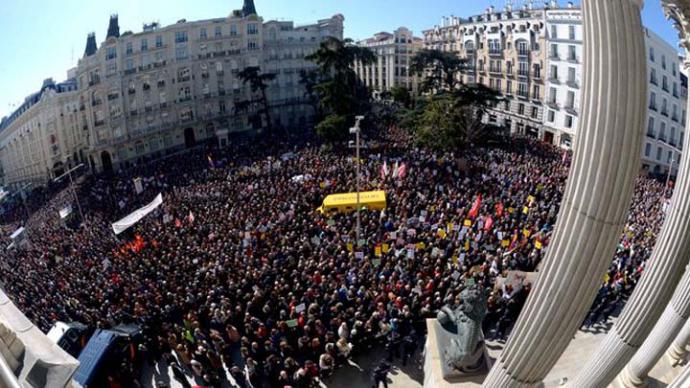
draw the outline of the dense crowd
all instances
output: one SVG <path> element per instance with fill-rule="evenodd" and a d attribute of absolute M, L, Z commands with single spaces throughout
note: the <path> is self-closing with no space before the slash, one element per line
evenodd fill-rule
<path fill-rule="evenodd" d="M 466 150 L 462 154 L 436 153 L 414 147 L 405 133 L 392 129 L 378 137 L 370 135 L 360 161 L 353 158 L 353 150 L 327 147 L 307 139 L 238 141 L 226 149 L 208 148 L 191 151 L 111 176 L 85 177 L 79 185 L 79 197 L 87 221 L 79 228 L 60 219 L 57 212 L 72 199 L 65 187 L 41 198 L 41 207 L 33 211 L 27 230 L 31 243 L 26 249 L 3 250 L 0 270 L 5 290 L 26 315 L 45 331 L 56 321 L 78 321 L 94 327 L 110 327 L 120 323 L 138 323 L 143 329 L 145 342 L 141 347 L 149 358 L 169 360 L 176 375 L 189 372 L 200 385 L 217 386 L 228 373 L 239 387 L 306 387 L 327 376 L 352 355 L 385 343 L 391 360 L 400 356 L 406 363 L 425 334 L 424 319 L 433 317 L 442 305 L 459 303 L 459 292 L 470 283 L 491 289 L 483 332 L 490 338 L 505 338 L 522 307 L 530 290 L 529 273 L 539 269 L 557 216 L 569 165 L 561 150 L 524 139 Z M 600 321 L 629 293 L 643 269 L 662 219 L 663 184 L 640 176 L 626 230 L 587 323 Z M 321 214 L 315 210 L 327 194 L 355 191 L 355 163 L 361 163 L 363 190 L 386 190 L 387 209 L 361 212 L 362 238 L 356 242 L 355 214 Z M 163 206 L 116 239 L 109 224 L 156 197 L 163 193 Z M 124 367 L 117 378 L 134 386 L 137 374 Z M 131 179 L 141 176 L 145 190 L 137 195 Z"/>

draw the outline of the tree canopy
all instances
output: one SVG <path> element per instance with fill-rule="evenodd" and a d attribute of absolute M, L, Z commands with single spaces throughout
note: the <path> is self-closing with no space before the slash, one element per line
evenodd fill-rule
<path fill-rule="evenodd" d="M 423 78 L 420 88 L 423 92 L 440 91 L 447 91 L 454 90 L 459 83 L 458 75 L 465 66 L 467 61 L 458 57 L 455 53 L 429 49 L 423 49 L 418 51 L 412 59 L 410 67 L 412 72 Z"/>
<path fill-rule="evenodd" d="M 368 112 L 370 101 L 369 91 L 358 78 L 352 66 L 356 62 L 360 62 L 366 65 L 373 63 L 376 57 L 372 50 L 354 45 L 350 39 L 341 40 L 329 36 L 316 51 L 304 58 L 318 65 L 316 73 L 306 73 L 300 78 L 307 91 L 318 98 L 320 108 L 317 112 L 325 115 L 316 127 L 318 134 L 328 140 L 335 141 L 343 139 L 347 134 L 348 125 L 354 122 L 354 116 Z"/>

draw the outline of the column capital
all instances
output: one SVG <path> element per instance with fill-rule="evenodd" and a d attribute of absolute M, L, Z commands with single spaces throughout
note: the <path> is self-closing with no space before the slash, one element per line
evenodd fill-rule
<path fill-rule="evenodd" d="M 672 20 L 679 33 L 680 44 L 688 53 L 690 50 L 690 0 L 661 0 L 662 7 L 664 11 L 665 15 L 668 20 Z M 686 69 L 689 65 L 687 58 L 684 62 Z"/>

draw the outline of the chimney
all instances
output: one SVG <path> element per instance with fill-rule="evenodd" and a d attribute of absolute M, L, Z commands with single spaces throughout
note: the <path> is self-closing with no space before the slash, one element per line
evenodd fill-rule
<path fill-rule="evenodd" d="M 96 39 L 95 37 L 95 33 L 88 33 L 87 40 L 84 54 L 85 58 L 86 56 L 90 56 L 96 53 L 97 49 Z"/>
<path fill-rule="evenodd" d="M 256 9 L 253 0 L 244 0 L 244 4 L 242 9 L 242 13 L 243 17 L 247 17 L 251 15 L 257 15 Z"/>
<path fill-rule="evenodd" d="M 117 14 L 113 14 L 110 18 L 106 39 L 110 38 L 111 37 L 117 38 L 120 36 L 118 20 L 118 16 Z"/>

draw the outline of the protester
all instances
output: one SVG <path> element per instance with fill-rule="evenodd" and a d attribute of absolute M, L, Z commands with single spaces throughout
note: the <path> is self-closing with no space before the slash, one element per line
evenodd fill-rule
<path fill-rule="evenodd" d="M 370 135 L 361 161 L 355 161 L 349 149 L 326 148 L 310 137 L 239 140 L 225 150 L 207 146 L 109 176 L 86 177 L 77 189 L 85 218 L 82 228 L 58 217 L 58 211 L 73 200 L 64 186 L 46 189 L 28 200 L 32 215 L 27 225 L 30 245 L 24 249 L 3 249 L 0 273 L 6 292 L 23 312 L 45 332 L 56 321 L 76 321 L 104 329 L 120 323 L 136 323 L 142 328 L 148 354 L 155 359 L 165 357 L 174 368 L 176 380 L 184 370 L 198 385 L 217 386 L 227 377 L 237 386 L 311 387 L 359 352 L 388 343 L 389 360 L 412 358 L 425 330 L 424 319 L 433 317 L 445 303 L 456 303 L 464 286 L 472 283 L 492 289 L 484 326 L 487 337 L 506 338 L 531 289 L 525 281 L 511 282 L 515 275 L 539 270 L 555 223 L 569 167 L 560 150 L 525 139 L 514 139 L 506 144 L 465 150 L 461 154 L 437 153 L 415 147 L 405 132 L 393 129 L 378 136 Z M 592 310 L 591 323 L 606 318 L 640 278 L 662 220 L 663 184 L 640 176 L 624 236 Z M 386 190 L 387 209 L 361 213 L 362 241 L 356 241 L 355 214 L 321 214 L 315 211 L 327 194 L 355 191 L 355 164 L 360 162 L 363 190 Z M 116 239 L 109 224 L 152 200 L 159 193 L 163 194 L 163 205 Z M 5 213 L 8 221 L 20 220 L 22 208 L 16 205 Z M 145 191 L 137 195 L 131 179 L 141 177 Z"/>

